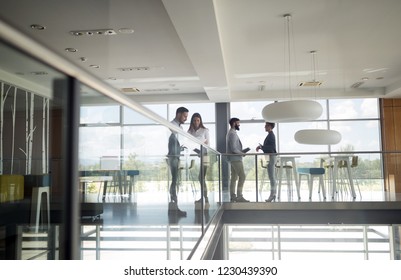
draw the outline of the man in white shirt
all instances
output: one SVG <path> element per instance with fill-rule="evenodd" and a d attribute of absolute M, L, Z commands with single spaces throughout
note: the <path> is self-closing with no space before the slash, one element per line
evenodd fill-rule
<path fill-rule="evenodd" d="M 168 160 L 172 178 L 170 186 L 170 196 L 169 211 L 168 209 L 169 214 L 175 214 L 182 217 L 187 215 L 186 211 L 182 211 L 178 208 L 177 193 L 177 188 L 178 176 L 180 160 L 180 154 L 183 148 L 180 144 L 178 138 L 178 133 L 172 131 L 168 143 Z M 173 124 L 182 129 L 181 124 L 185 123 L 187 119 L 189 110 L 184 107 L 179 107 L 176 111 L 176 117 L 170 122 Z"/>

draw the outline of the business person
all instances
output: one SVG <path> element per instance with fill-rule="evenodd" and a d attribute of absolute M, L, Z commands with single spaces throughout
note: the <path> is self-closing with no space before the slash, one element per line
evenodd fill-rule
<path fill-rule="evenodd" d="M 178 133 L 172 130 L 168 143 L 168 159 L 171 175 L 170 193 L 169 214 L 175 214 L 182 217 L 186 216 L 187 214 L 186 212 L 179 209 L 178 207 L 177 190 L 177 186 L 179 173 L 180 155 L 183 148 L 180 144 L 178 137 Z M 174 125 L 182 129 L 181 125 L 187 120 L 189 110 L 184 107 L 177 108 L 175 118 L 170 122 Z"/>
<path fill-rule="evenodd" d="M 188 128 L 188 133 L 192 135 L 203 143 L 209 146 L 210 140 L 209 133 L 209 129 L 204 126 L 201 115 L 198 113 L 194 113 L 191 118 L 190 125 L 189 130 Z M 206 149 L 202 149 L 203 153 L 199 155 L 203 158 L 203 163 L 199 171 L 199 176 L 198 178 L 202 188 L 203 188 L 203 195 L 205 204 L 209 204 L 208 193 L 205 178 L 207 170 L 207 165 L 209 164 L 208 157 Z M 200 199 L 195 202 L 199 204 L 202 200 Z"/>
<path fill-rule="evenodd" d="M 230 163 L 231 167 L 230 192 L 230 202 L 250 202 L 247 200 L 243 197 L 243 187 L 246 177 L 243 164 L 243 159 L 245 152 L 243 149 L 242 144 L 237 133 L 240 129 L 240 119 L 233 117 L 229 121 L 230 128 L 226 136 L 226 146 L 227 158 Z"/>
<path fill-rule="evenodd" d="M 266 122 L 264 127 L 266 132 L 268 132 L 268 134 L 265 139 L 263 145 L 259 145 L 256 149 L 256 151 L 263 150 L 263 152 L 269 155 L 269 162 L 267 168 L 268 175 L 270 182 L 270 194 L 269 198 L 264 201 L 269 202 L 273 202 L 276 198 L 277 186 L 276 182 L 275 173 L 276 153 L 277 155 L 276 146 L 276 140 L 275 135 L 273 131 L 274 126 L 275 128 L 275 123 L 267 122 Z"/>

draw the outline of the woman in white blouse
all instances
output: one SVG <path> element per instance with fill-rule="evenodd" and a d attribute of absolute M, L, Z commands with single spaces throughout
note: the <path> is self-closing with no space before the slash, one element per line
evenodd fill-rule
<path fill-rule="evenodd" d="M 203 124 L 201 115 L 198 113 L 194 113 L 191 118 L 190 125 L 188 132 L 196 138 L 203 142 L 204 144 L 209 145 L 210 141 L 209 136 L 209 129 L 204 126 Z M 205 181 L 205 177 L 207 169 L 207 164 L 209 163 L 207 154 L 206 149 L 203 149 L 203 164 L 199 174 L 199 180 L 202 185 L 202 181 L 203 183 L 203 188 L 204 192 L 205 203 L 209 203 L 207 189 Z M 195 201 L 200 203 L 201 199 L 197 201 Z M 203 181 L 202 178 L 202 173 L 203 175 Z"/>

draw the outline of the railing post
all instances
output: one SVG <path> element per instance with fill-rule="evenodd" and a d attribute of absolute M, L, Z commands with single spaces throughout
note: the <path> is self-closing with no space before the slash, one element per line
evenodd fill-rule
<path fill-rule="evenodd" d="M 258 186 L 258 168 L 257 159 L 258 157 L 256 153 L 255 156 L 255 177 L 256 189 L 255 187 L 256 191 L 256 202 L 258 202 L 259 193 Z"/>

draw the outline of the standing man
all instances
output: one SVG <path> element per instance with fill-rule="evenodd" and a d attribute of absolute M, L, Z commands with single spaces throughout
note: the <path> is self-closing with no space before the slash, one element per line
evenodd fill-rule
<path fill-rule="evenodd" d="M 245 175 L 243 163 L 243 157 L 250 148 L 243 150 L 241 142 L 237 134 L 240 128 L 240 120 L 237 118 L 232 118 L 229 120 L 230 128 L 226 136 L 227 151 L 228 157 L 231 167 L 230 192 L 230 202 L 250 202 L 244 198 L 242 193 L 246 175 Z M 236 181 L 238 180 L 237 188 L 235 190 Z"/>
<path fill-rule="evenodd" d="M 265 139 L 263 145 L 259 145 L 256 149 L 256 151 L 263 150 L 263 152 L 269 154 L 269 162 L 267 168 L 268 175 L 270 182 L 271 189 L 270 190 L 270 194 L 269 198 L 264 201 L 269 202 L 273 202 L 276 198 L 276 193 L 277 189 L 276 186 L 275 169 L 274 171 L 276 160 L 276 140 L 275 135 L 273 131 L 274 126 L 275 128 L 275 123 L 266 122 L 265 125 L 265 131 L 269 133 L 268 134 Z"/>
<path fill-rule="evenodd" d="M 180 145 L 177 132 L 172 131 L 168 143 L 168 160 L 172 178 L 170 188 L 170 200 L 168 213 L 175 214 L 182 217 L 187 215 L 186 211 L 182 211 L 178 208 L 177 193 L 177 187 L 180 159 L 180 154 L 184 147 Z M 187 119 L 189 110 L 184 107 L 179 107 L 176 111 L 176 117 L 170 122 L 174 125 L 182 129 L 181 124 L 185 123 Z"/>

